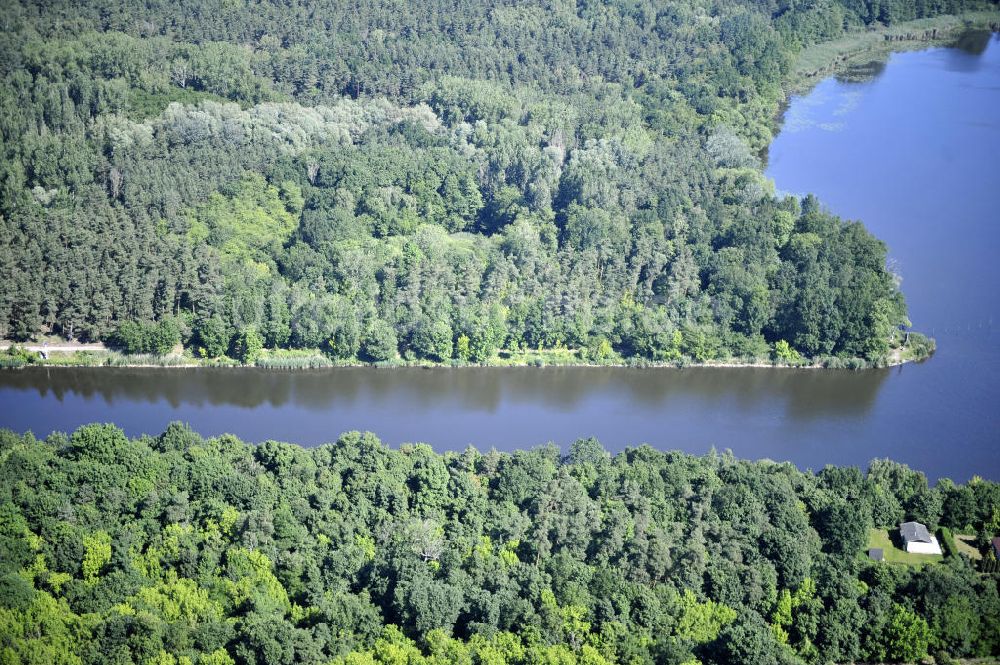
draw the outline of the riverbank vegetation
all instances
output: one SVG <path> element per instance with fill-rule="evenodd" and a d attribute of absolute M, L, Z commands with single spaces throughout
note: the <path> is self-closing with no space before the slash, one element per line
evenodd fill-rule
<path fill-rule="evenodd" d="M 790 464 L 739 461 L 727 453 L 698 457 L 639 446 L 611 456 L 594 440 L 578 440 L 564 456 L 554 445 L 510 454 L 493 451 L 437 454 L 424 444 L 390 449 L 369 434 L 347 433 L 334 444 L 308 449 L 272 441 L 254 447 L 229 436 L 205 439 L 177 424 L 159 436 L 130 439 L 112 425 L 94 425 L 43 439 L 0 431 L 0 658 L 17 663 L 267 664 L 512 663 L 705 663 L 915 662 L 930 652 L 939 658 L 1000 656 L 1000 600 L 997 575 L 981 573 L 961 554 L 916 567 L 868 560 L 864 550 L 872 528 L 883 536 L 905 518 L 970 534 L 978 550 L 1000 531 L 1000 485 L 978 479 L 962 486 L 945 479 L 930 487 L 924 475 L 888 460 L 874 460 L 865 474 L 852 467 L 801 473 Z"/>
<path fill-rule="evenodd" d="M 572 349 L 559 345 L 550 349 L 498 350 L 488 358 L 477 360 L 462 355 L 444 360 L 393 357 L 383 360 L 333 357 L 322 349 L 260 349 L 251 356 L 237 354 L 212 357 L 175 346 L 166 354 L 144 353 L 127 353 L 110 349 L 48 350 L 46 356 L 22 346 L 12 345 L 0 354 L 0 368 L 15 369 L 33 366 L 64 367 L 151 367 L 172 368 L 213 367 L 252 367 L 277 370 L 304 370 L 325 368 L 366 366 L 382 368 L 403 367 L 562 367 L 573 366 L 666 368 L 697 367 L 744 367 L 849 369 L 854 370 L 893 366 L 926 360 L 933 354 L 936 342 L 917 333 L 893 335 L 887 354 L 874 360 L 855 357 L 822 356 L 804 357 L 785 343 L 778 342 L 768 354 L 765 346 L 758 351 L 766 355 L 721 356 L 700 359 L 687 354 L 683 346 L 678 346 L 679 352 L 663 359 L 624 356 L 616 351 L 605 340 L 589 348 Z"/>
<path fill-rule="evenodd" d="M 263 349 L 319 349 L 334 362 L 489 362 L 503 351 L 586 349 L 639 362 L 772 357 L 779 348 L 805 356 L 885 362 L 896 327 L 909 325 L 895 276 L 885 267 L 886 248 L 857 223 L 838 220 L 813 199 L 778 198 L 764 179 L 756 155 L 770 142 L 777 110 L 801 49 L 877 26 L 965 10 L 996 8 L 985 0 L 775 3 L 718 2 L 709 7 L 693 0 L 664 6 L 610 2 L 547 7 L 441 2 L 406 3 L 400 8 L 227 3 L 222 9 L 165 3 L 141 8 L 120 2 L 8 3 L 0 51 L 3 157 L 0 167 L 0 337 L 23 341 L 48 332 L 67 339 L 106 340 L 129 352 L 156 353 L 179 342 L 198 356 L 256 360 Z"/>

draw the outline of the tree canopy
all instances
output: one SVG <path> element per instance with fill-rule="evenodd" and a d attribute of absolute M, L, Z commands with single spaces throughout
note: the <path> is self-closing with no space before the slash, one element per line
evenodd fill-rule
<path fill-rule="evenodd" d="M 159 436 L 129 439 L 113 425 L 94 425 L 41 439 L 0 430 L 0 658 L 4 663 L 379 664 L 412 663 L 567 664 L 913 662 L 930 652 L 962 657 L 1000 656 L 1000 599 L 996 575 L 980 573 L 962 555 L 917 567 L 868 560 L 852 529 L 895 527 L 901 519 L 921 519 L 991 536 L 1000 526 L 1000 485 L 976 479 L 963 487 L 945 479 L 931 487 L 924 475 L 889 460 L 874 460 L 868 470 L 828 467 L 817 473 L 799 471 L 790 464 L 739 461 L 727 453 L 699 457 L 638 446 L 612 456 L 595 440 L 580 440 L 564 455 L 553 445 L 510 454 L 469 449 L 440 455 L 423 443 L 390 450 L 371 434 L 346 433 L 335 443 L 309 449 L 272 441 L 254 446 L 228 436 L 206 439 L 176 423 Z"/>

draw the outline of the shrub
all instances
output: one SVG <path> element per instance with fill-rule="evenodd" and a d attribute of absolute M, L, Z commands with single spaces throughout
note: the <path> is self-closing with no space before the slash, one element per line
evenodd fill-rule
<path fill-rule="evenodd" d="M 180 341 L 180 330 L 174 321 L 170 319 L 165 319 L 157 323 L 142 323 L 130 320 L 122 323 L 115 332 L 106 341 L 110 346 L 127 354 L 142 354 L 167 355 Z"/>
<path fill-rule="evenodd" d="M 361 350 L 366 359 L 375 362 L 391 360 L 397 356 L 398 350 L 398 343 L 395 330 L 390 324 L 381 320 L 376 320 L 369 327 L 362 341 Z"/>
<path fill-rule="evenodd" d="M 251 365 L 255 363 L 263 350 L 264 342 L 263 338 L 254 327 L 250 327 L 240 332 L 235 338 L 233 344 L 233 357 L 246 365 Z"/>
<path fill-rule="evenodd" d="M 0 368 L 16 368 L 35 363 L 40 359 L 40 354 L 25 349 L 16 345 L 12 345 L 5 350 L 0 356 Z"/>
<path fill-rule="evenodd" d="M 954 540 L 953 534 L 950 528 L 946 527 L 941 527 L 938 532 L 940 543 L 942 547 L 944 555 L 948 557 L 958 557 L 958 550 Z"/>
<path fill-rule="evenodd" d="M 200 355 L 210 358 L 220 357 L 227 351 L 230 342 L 225 323 L 218 317 L 212 317 L 201 320 L 195 328 L 196 341 Z"/>
<path fill-rule="evenodd" d="M 446 360 L 452 357 L 452 328 L 446 321 L 440 320 L 432 321 L 426 318 L 417 324 L 411 336 L 410 345 L 419 357 L 440 361 Z"/>
<path fill-rule="evenodd" d="M 774 345 L 773 355 L 774 359 L 780 362 L 794 362 L 800 360 L 800 355 L 798 351 L 791 347 L 789 343 L 785 340 L 781 339 L 776 341 Z"/>

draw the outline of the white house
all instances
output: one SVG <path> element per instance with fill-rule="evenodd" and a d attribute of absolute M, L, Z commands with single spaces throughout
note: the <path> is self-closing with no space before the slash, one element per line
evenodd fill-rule
<path fill-rule="evenodd" d="M 920 554 L 943 554 L 936 538 L 930 534 L 925 525 L 917 522 L 907 522 L 900 525 L 900 534 L 904 547 L 907 552 Z"/>

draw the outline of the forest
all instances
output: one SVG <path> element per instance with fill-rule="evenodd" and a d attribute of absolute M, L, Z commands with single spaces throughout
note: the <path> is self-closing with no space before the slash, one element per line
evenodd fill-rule
<path fill-rule="evenodd" d="M 913 662 L 931 653 L 939 664 L 955 658 L 1000 656 L 1000 576 L 991 554 L 979 564 L 948 547 L 951 531 L 972 534 L 982 547 L 1000 531 L 1000 484 L 975 478 L 963 487 L 943 478 L 931 486 L 923 474 L 888 460 L 873 460 L 865 474 L 853 466 L 802 472 L 789 463 L 739 461 L 728 452 L 695 456 L 638 446 L 612 456 L 595 440 L 578 440 L 565 455 L 551 445 L 511 454 L 473 449 L 439 454 L 423 443 L 387 448 L 373 434 L 353 432 L 313 449 L 271 441 L 252 446 L 229 435 L 206 439 L 177 423 L 156 437 L 128 438 L 114 425 L 95 425 L 41 439 L 0 430 L 0 662 L 5 664 L 290 665 L 294 663 L 342 665 L 669 664 Z M 917 519 L 942 536 L 947 556 L 916 565 L 870 561 L 864 551 L 870 528 L 894 530 L 903 519 Z"/>
<path fill-rule="evenodd" d="M 989 0 L 608 0 L 590 1 L 246 2 L 13 1 L 5 3 L 0 40 L 0 339 L 23 341 L 46 336 L 107 343 L 128 353 L 163 353 L 182 345 L 195 356 L 251 361 L 261 349 L 311 349 L 338 360 L 487 362 L 501 350 L 572 349 L 593 360 L 610 356 L 658 361 L 777 357 L 884 359 L 909 323 L 897 276 L 886 265 L 887 248 L 856 221 L 838 220 L 813 198 L 778 197 L 760 168 L 797 52 L 851 30 L 997 5 Z"/>
<path fill-rule="evenodd" d="M 884 362 L 912 324 L 886 247 L 856 220 L 841 220 L 814 197 L 778 195 L 762 170 L 799 53 L 848 33 L 997 6 L 996 0 L 173 0 L 5 0 L 0 18 L 0 340 L 98 340 L 127 354 L 185 354 L 252 364 L 263 351 L 318 352 L 336 362 L 488 363 L 502 353 L 570 349 L 582 359 L 675 362 L 763 358 Z M 790 463 L 739 460 L 729 451 L 696 456 L 639 445 L 612 455 L 593 438 L 509 453 L 474 449 L 439 454 L 423 442 L 389 448 L 370 433 L 351 432 L 315 448 L 201 435 L 176 422 L 159 435 L 130 438 L 114 424 L 95 424 L 41 438 L 0 429 L 0 665 L 808 665 L 1000 657 L 1000 567 L 990 543 L 1000 532 L 1000 484 L 975 477 L 965 484 L 928 477 L 892 460 L 803 471 Z M 944 556 L 870 559 L 870 543 L 889 541 L 904 520 L 918 520 L 941 539 Z M 14 347 L 0 358 L 2 367 L 36 362 L 36 355 Z"/>

